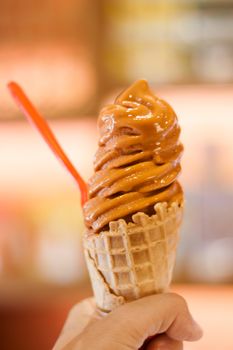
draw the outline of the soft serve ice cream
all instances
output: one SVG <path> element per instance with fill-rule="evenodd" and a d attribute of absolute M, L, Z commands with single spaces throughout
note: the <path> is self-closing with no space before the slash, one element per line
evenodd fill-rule
<path fill-rule="evenodd" d="M 165 202 L 169 204 L 173 202 L 181 203 L 183 199 L 183 192 L 177 178 L 181 171 L 180 160 L 183 151 L 183 147 L 179 140 L 180 130 L 176 114 L 167 102 L 155 96 L 145 80 L 139 80 L 118 96 L 113 104 L 109 105 L 102 109 L 98 121 L 98 125 L 100 132 L 99 147 L 95 156 L 94 163 L 95 173 L 89 181 L 89 199 L 84 207 L 85 224 L 90 232 L 97 233 L 106 228 L 110 222 L 123 218 L 129 222 L 133 214 L 140 211 L 150 215 L 154 212 L 154 205 L 159 202 Z"/>

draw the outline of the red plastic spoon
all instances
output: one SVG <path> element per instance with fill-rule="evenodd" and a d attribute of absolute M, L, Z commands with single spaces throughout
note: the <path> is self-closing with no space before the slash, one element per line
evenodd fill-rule
<path fill-rule="evenodd" d="M 55 155 L 62 163 L 78 184 L 81 194 L 81 202 L 82 206 L 86 202 L 88 197 L 87 190 L 87 186 L 85 182 L 73 165 L 66 155 L 56 139 L 53 133 L 48 125 L 46 121 L 39 113 L 27 97 L 20 86 L 16 82 L 11 82 L 7 85 L 10 91 L 17 104 L 27 119 L 31 123 L 35 126 L 51 149 Z"/>

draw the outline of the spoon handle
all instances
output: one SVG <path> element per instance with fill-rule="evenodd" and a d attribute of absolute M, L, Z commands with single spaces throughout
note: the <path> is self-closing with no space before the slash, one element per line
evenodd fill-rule
<path fill-rule="evenodd" d="M 20 109 L 31 124 L 36 127 L 39 132 L 43 138 L 55 155 L 73 177 L 78 184 L 81 194 L 81 204 L 84 205 L 87 200 L 88 196 L 87 191 L 87 186 L 85 182 L 68 158 L 58 142 L 46 121 L 39 113 L 30 101 L 22 89 L 18 84 L 14 82 L 9 82 L 8 87 L 12 95 Z"/>

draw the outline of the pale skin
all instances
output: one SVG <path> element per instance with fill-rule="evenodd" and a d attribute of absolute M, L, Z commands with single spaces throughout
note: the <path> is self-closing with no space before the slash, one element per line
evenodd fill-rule
<path fill-rule="evenodd" d="M 191 315 L 186 302 L 181 296 L 173 293 L 167 293 L 165 294 L 155 295 L 143 298 L 124 305 L 116 309 L 106 316 L 101 317 L 96 310 L 94 303 L 92 299 L 88 299 L 76 306 L 71 312 L 62 333 L 53 350 L 85 350 L 89 349 L 102 350 L 136 350 L 140 349 L 151 350 L 183 350 L 183 341 L 198 341 L 202 336 L 202 331 L 200 327 L 193 319 Z"/>

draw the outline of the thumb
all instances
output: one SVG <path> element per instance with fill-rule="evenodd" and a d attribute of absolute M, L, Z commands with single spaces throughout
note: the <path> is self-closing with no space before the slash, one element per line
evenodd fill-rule
<path fill-rule="evenodd" d="M 138 349 L 144 342 L 148 338 L 161 333 L 165 333 L 172 339 L 179 341 L 195 341 L 201 338 L 202 334 L 202 331 L 200 327 L 193 319 L 190 313 L 187 305 L 185 301 L 182 297 L 172 293 L 166 293 L 143 298 L 124 305 L 115 310 L 103 320 L 112 336 L 123 340 L 133 349 Z"/>

